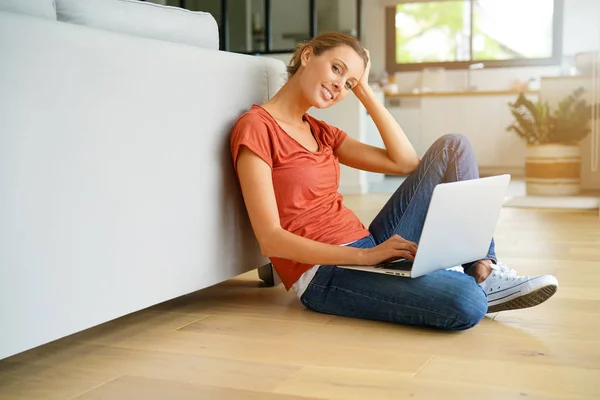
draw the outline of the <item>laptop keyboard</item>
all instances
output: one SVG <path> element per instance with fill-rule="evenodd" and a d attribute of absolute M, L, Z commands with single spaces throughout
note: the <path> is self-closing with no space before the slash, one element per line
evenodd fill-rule
<path fill-rule="evenodd" d="M 407 271 L 411 270 L 413 263 L 412 261 L 405 259 L 399 259 L 401 260 L 396 260 L 384 263 L 379 264 L 374 266 L 374 268 L 381 269 L 386 269 L 402 271 Z"/>

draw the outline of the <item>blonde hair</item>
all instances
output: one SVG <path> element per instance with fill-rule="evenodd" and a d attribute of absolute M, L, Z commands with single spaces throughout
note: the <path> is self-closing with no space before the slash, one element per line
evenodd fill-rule
<path fill-rule="evenodd" d="M 321 34 L 303 43 L 299 43 L 287 67 L 288 77 L 290 78 L 297 72 L 301 65 L 301 56 L 304 50 L 310 46 L 313 50 L 314 54 L 318 56 L 327 51 L 334 48 L 346 45 L 353 49 L 363 59 L 365 69 L 368 62 L 368 56 L 363 46 L 357 38 L 348 34 L 337 32 L 330 32 Z"/>

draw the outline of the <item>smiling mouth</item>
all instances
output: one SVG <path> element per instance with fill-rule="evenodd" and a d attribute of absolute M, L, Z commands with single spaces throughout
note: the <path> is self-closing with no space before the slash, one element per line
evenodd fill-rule
<path fill-rule="evenodd" d="M 330 99 L 328 100 L 333 100 L 333 93 L 326 88 L 326 87 L 322 85 L 322 91 L 326 98 Z"/>

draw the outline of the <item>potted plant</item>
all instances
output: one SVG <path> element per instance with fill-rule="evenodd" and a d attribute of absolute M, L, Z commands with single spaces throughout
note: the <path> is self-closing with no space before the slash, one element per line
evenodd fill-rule
<path fill-rule="evenodd" d="M 561 101 L 555 110 L 551 110 L 548 102 L 533 102 L 520 93 L 515 103 L 508 103 L 515 120 L 506 130 L 516 132 L 527 143 L 525 174 L 528 195 L 577 195 L 580 191 L 580 173 L 581 163 L 579 141 L 590 133 L 591 107 L 581 97 L 584 92 L 584 88 L 579 88 L 571 95 Z"/>

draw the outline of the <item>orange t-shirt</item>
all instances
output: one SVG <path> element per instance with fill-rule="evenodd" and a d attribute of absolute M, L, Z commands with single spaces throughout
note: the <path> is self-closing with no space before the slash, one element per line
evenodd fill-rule
<path fill-rule="evenodd" d="M 272 170 L 272 180 L 282 228 L 297 235 L 323 243 L 340 245 L 358 240 L 370 234 L 354 213 L 343 205 L 343 198 L 338 192 L 340 173 L 340 166 L 337 158 L 332 152 L 342 144 L 347 135 L 345 132 L 307 114 L 304 115 L 319 146 L 318 152 L 311 152 L 286 133 L 266 110 L 254 104 L 251 109 L 241 116 L 232 129 L 230 141 L 234 165 L 237 172 L 237 159 L 242 146 L 246 146 L 268 164 Z M 288 290 L 312 265 L 279 258 L 271 258 L 272 263 L 285 286 Z"/>

